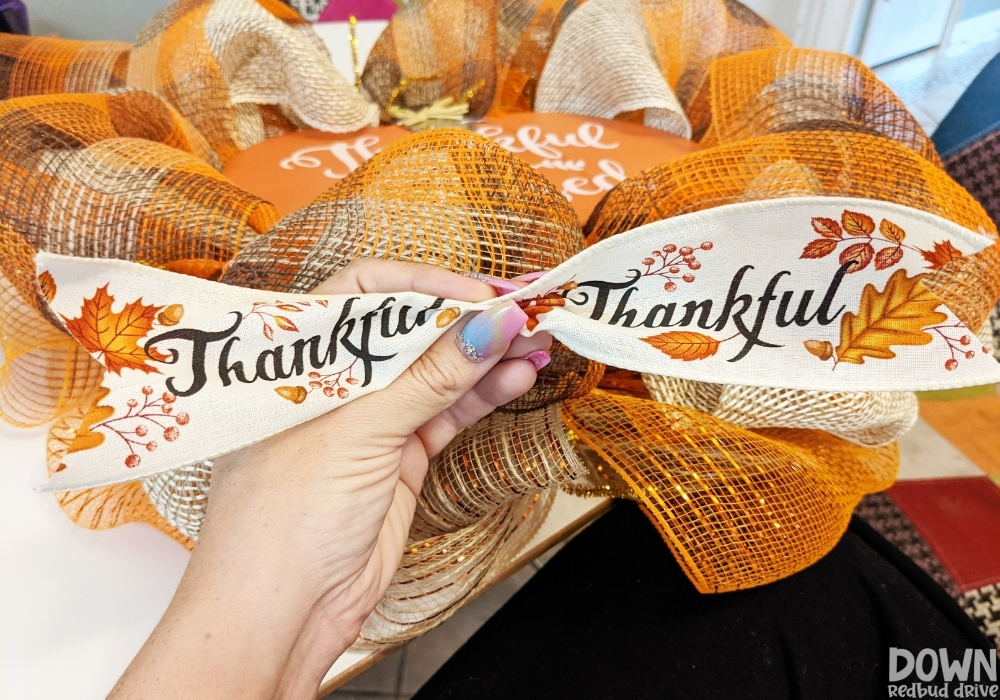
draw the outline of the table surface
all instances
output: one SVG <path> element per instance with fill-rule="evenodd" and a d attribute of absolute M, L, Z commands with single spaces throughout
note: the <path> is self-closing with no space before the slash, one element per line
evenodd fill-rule
<path fill-rule="evenodd" d="M 112 530 L 94 531 L 75 526 L 61 511 L 52 495 L 34 489 L 45 480 L 45 429 L 19 430 L 0 424 L 0 660 L 0 698 L 36 699 L 65 698 L 104 698 L 160 618 L 178 584 L 189 557 L 188 552 L 170 538 L 146 524 L 129 524 Z M 560 492 L 549 517 L 513 565 L 499 575 L 494 584 L 596 516 L 607 504 L 600 499 L 582 499 Z M 372 652 L 348 652 L 339 659 L 324 681 L 324 693 L 352 678 L 383 656 Z"/>

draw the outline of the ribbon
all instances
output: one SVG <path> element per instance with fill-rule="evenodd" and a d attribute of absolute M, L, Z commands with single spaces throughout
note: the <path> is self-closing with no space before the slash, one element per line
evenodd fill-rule
<path fill-rule="evenodd" d="M 977 253 L 993 241 L 935 215 L 888 202 L 834 197 L 809 197 L 734 204 L 659 221 L 610 238 L 588 248 L 516 293 L 475 304 L 411 293 L 324 296 L 284 294 L 233 287 L 122 261 L 83 259 L 40 253 L 37 260 L 42 290 L 68 330 L 107 370 L 100 395 L 64 462 L 47 485 L 48 490 L 78 489 L 136 479 L 222 454 L 267 437 L 390 384 L 458 319 L 512 298 L 530 315 L 525 334 L 547 331 L 585 358 L 630 370 L 719 383 L 826 391 L 902 391 L 952 388 L 1000 381 L 1000 367 L 952 312 L 919 281 L 946 249 L 950 258 Z"/>

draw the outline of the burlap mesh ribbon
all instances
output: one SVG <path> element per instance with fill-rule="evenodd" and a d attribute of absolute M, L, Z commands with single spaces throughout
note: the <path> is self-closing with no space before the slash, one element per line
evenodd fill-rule
<path fill-rule="evenodd" d="M 627 116 L 648 126 L 687 138 L 691 138 L 691 127 L 677 99 L 660 70 L 645 21 L 640 0 L 589 0 L 567 19 L 553 46 L 538 84 L 534 111 L 578 114 L 606 118 Z"/>
<path fill-rule="evenodd" d="M 229 284 L 304 293 L 358 255 L 418 261 L 505 277 L 554 266 L 582 248 L 580 226 L 567 202 L 538 173 L 492 143 L 462 131 L 432 131 L 395 143 L 309 206 L 272 226 L 268 206 L 238 191 L 198 158 L 227 157 L 250 142 L 304 121 L 302 100 L 281 97 L 299 75 L 289 68 L 266 74 L 241 36 L 273 49 L 286 28 L 303 47 L 313 42 L 307 28 L 274 3 L 180 2 L 157 16 L 132 51 L 120 44 L 0 43 L 0 50 L 12 58 L 6 95 L 143 86 L 173 107 L 141 93 L 6 102 L 0 138 L 26 145 L 2 166 L 42 188 L 57 215 L 39 230 L 22 207 L 8 203 L 0 236 L 5 364 L 0 405 L 5 418 L 26 425 L 63 415 L 50 432 L 50 468 L 101 420 L 99 397 L 83 409 L 100 376 L 93 361 L 45 318 L 44 291 L 30 278 L 32 248 L 121 257 L 191 272 L 191 260 L 212 260 Z M 438 623 L 489 582 L 530 537 L 546 514 L 555 485 L 570 483 L 574 492 L 640 500 L 699 591 L 727 591 L 775 581 L 817 560 L 836 544 L 860 496 L 886 487 L 896 475 L 895 447 L 861 447 L 890 441 L 913 419 L 913 395 L 807 393 L 646 377 L 655 402 L 634 379 L 608 378 L 609 391 L 593 390 L 605 369 L 557 346 L 535 389 L 465 431 L 432 464 L 401 566 L 385 598 L 365 624 L 359 646 L 376 646 L 408 638 Z M 696 135 L 715 147 L 629 178 L 608 195 L 585 226 L 589 243 L 661 218 L 735 202 L 803 195 L 856 196 L 906 204 L 995 237 L 997 231 L 981 208 L 938 168 L 934 149 L 888 91 L 851 59 L 794 48 L 770 25 L 734 1 L 644 0 L 639 4 L 661 81 L 674 90 Z M 424 107 L 443 96 L 469 102 L 473 115 L 530 108 L 547 56 L 575 2 L 433 0 L 409 5 L 395 16 L 365 69 L 365 89 L 380 106 Z M 87 527 L 108 527 L 134 520 L 151 522 L 190 547 L 198 536 L 209 492 L 211 464 L 201 463 L 134 483 L 59 495 L 66 513 Z M 977 329 L 1000 293 L 1000 265 L 994 246 L 966 259 L 936 259 L 925 283 L 967 324 Z M 115 228 L 119 213 L 90 228 L 66 224 L 83 191 L 153 225 L 156 235 Z M 135 106 L 135 125 L 111 116 L 118 99 Z M 182 174 L 188 178 L 148 197 L 150 183 Z M 150 148 L 147 168 L 120 145 Z M 146 83 L 131 81 L 142 66 Z"/>

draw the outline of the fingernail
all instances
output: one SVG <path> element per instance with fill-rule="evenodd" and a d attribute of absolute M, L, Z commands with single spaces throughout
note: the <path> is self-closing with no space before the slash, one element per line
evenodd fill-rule
<path fill-rule="evenodd" d="M 518 290 L 520 287 L 510 281 L 500 278 L 476 272 L 472 272 L 467 275 L 495 288 L 501 296 L 508 293 Z"/>
<path fill-rule="evenodd" d="M 529 283 L 536 280 L 540 278 L 549 272 L 549 270 L 540 270 L 542 271 L 537 271 L 518 276 L 512 279 L 522 282 Z"/>
<path fill-rule="evenodd" d="M 472 362 L 481 362 L 504 350 L 509 343 L 521 331 L 529 317 L 512 301 L 491 307 L 475 316 L 467 323 L 456 338 L 460 349 Z"/>
<path fill-rule="evenodd" d="M 535 366 L 536 373 L 551 363 L 551 356 L 547 351 L 539 350 L 528 353 L 520 358 L 530 361 Z"/>

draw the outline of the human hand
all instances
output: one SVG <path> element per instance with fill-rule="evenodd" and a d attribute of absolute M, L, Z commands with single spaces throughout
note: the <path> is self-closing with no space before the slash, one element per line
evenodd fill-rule
<path fill-rule="evenodd" d="M 179 589 L 159 626 L 113 691 L 111 697 L 314 697 L 322 678 L 335 659 L 354 641 L 365 618 L 383 596 L 399 563 L 429 459 L 442 450 L 458 432 L 531 388 L 537 371 L 547 363 L 550 335 L 517 336 L 527 317 L 513 302 L 491 308 L 449 331 L 387 389 L 361 397 L 325 415 L 215 461 L 210 503 L 199 541 Z M 324 294 L 389 293 L 408 291 L 473 302 L 495 297 L 497 289 L 484 282 L 428 265 L 363 259 L 348 266 L 313 291 Z M 504 294 L 514 285 L 493 281 Z"/>

